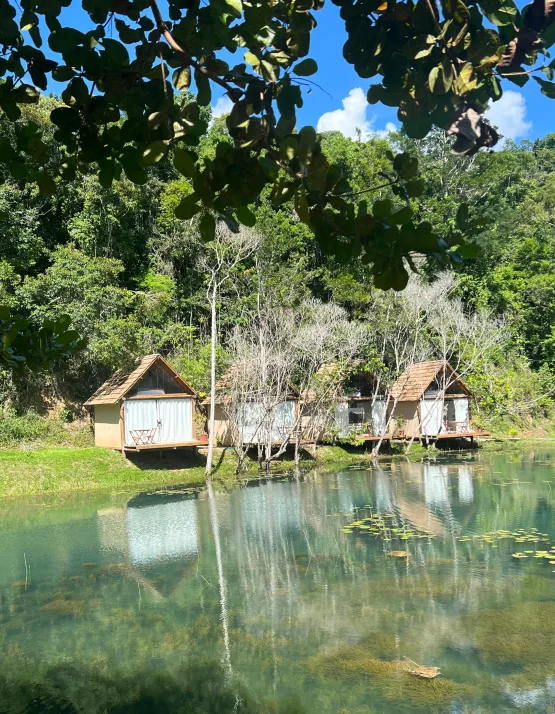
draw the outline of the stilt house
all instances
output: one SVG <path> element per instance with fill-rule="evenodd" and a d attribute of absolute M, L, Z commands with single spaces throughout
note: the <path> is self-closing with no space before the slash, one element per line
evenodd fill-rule
<path fill-rule="evenodd" d="M 84 404 L 94 411 L 95 445 L 126 451 L 137 451 L 147 449 L 175 448 L 185 446 L 196 446 L 202 443 L 196 439 L 195 409 L 197 394 L 158 353 L 142 358 L 131 373 L 117 371 Z"/>
<path fill-rule="evenodd" d="M 453 438 L 476 435 L 471 426 L 471 404 L 472 392 L 455 371 L 446 361 L 430 361 L 411 365 L 397 381 L 392 390 L 388 413 L 392 417 L 390 429 L 392 437 L 409 438 Z"/>
<path fill-rule="evenodd" d="M 215 434 L 217 443 L 223 446 L 231 446 L 238 441 L 244 445 L 271 444 L 281 444 L 294 430 L 298 414 L 298 393 L 292 387 L 288 386 L 286 395 L 282 398 L 271 399 L 259 389 L 248 387 L 248 378 L 243 375 L 243 370 L 248 371 L 247 367 L 236 365 L 225 374 L 216 384 L 215 425 Z M 202 402 L 208 418 L 209 413 L 210 397 Z"/>
<path fill-rule="evenodd" d="M 314 423 L 323 422 L 321 431 L 328 431 L 343 439 L 355 434 L 361 437 L 378 437 L 385 434 L 387 405 L 386 398 L 374 375 L 364 370 L 362 361 L 358 361 L 351 370 L 349 375 L 341 379 L 341 366 L 337 363 L 327 363 L 321 366 L 316 376 L 316 386 L 325 391 L 328 385 L 332 402 L 331 413 L 323 414 L 326 410 L 326 398 L 306 420 L 312 427 Z M 310 398 L 317 401 L 316 394 L 311 394 Z"/>

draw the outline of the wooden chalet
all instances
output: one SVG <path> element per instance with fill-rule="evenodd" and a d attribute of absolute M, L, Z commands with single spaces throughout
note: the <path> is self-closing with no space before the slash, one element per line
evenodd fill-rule
<path fill-rule="evenodd" d="M 248 379 L 244 374 L 248 370 L 241 365 L 235 365 L 216 383 L 215 426 L 215 435 L 217 443 L 222 446 L 232 446 L 238 440 L 245 445 L 271 444 L 281 444 L 286 436 L 294 429 L 298 414 L 298 393 L 289 385 L 289 392 L 284 400 L 267 408 L 262 397 L 255 388 L 249 388 Z M 210 398 L 208 397 L 202 403 L 208 416 L 209 412 Z M 238 405 L 232 402 L 237 398 L 241 401 Z M 233 396 L 236 390 L 240 396 Z M 239 430 L 239 434 L 233 432 Z"/>
<path fill-rule="evenodd" d="M 158 353 L 141 358 L 134 370 L 129 373 L 118 371 L 107 380 L 84 404 L 94 412 L 95 445 L 120 450 L 124 452 L 194 446 L 204 443 L 196 439 L 195 411 L 197 394 Z"/>
<path fill-rule="evenodd" d="M 473 429 L 471 422 L 471 408 L 472 392 L 447 361 L 430 361 L 411 365 L 399 378 L 393 387 L 388 409 L 388 416 L 392 417 L 391 422 L 390 433 L 393 438 L 411 438 L 436 439 L 472 437 L 485 434 Z"/>
<path fill-rule="evenodd" d="M 387 422 L 387 400 L 374 375 L 364 370 L 364 362 L 359 361 L 346 367 L 334 362 L 324 363 L 315 375 L 315 386 L 312 391 L 303 396 L 308 404 L 312 401 L 318 404 L 315 410 L 307 412 L 307 416 L 303 421 L 303 432 L 312 434 L 322 434 L 331 433 L 341 439 L 354 435 L 366 439 L 379 438 L 385 434 Z M 327 389 L 330 393 L 331 410 L 325 395 Z M 321 401 L 317 398 L 316 390 L 322 390 Z"/>

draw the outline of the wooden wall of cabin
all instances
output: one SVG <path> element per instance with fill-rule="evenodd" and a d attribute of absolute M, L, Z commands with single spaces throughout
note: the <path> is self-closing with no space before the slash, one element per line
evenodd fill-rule
<path fill-rule="evenodd" d="M 229 418 L 222 406 L 218 404 L 215 407 L 215 435 L 217 444 L 228 447 L 233 445 L 233 441 L 231 427 Z M 209 413 L 210 407 L 206 405 L 205 409 L 207 416 L 207 426 L 208 428 Z"/>
<path fill-rule="evenodd" d="M 418 401 L 400 401 L 395 406 L 393 413 L 393 418 L 390 423 L 389 430 L 389 434 L 395 438 L 400 427 L 404 431 L 405 437 L 411 438 L 420 436 L 420 422 L 418 405 Z M 405 420 L 403 425 L 399 427 L 395 422 L 395 418 L 401 418 Z M 388 410 L 388 418 L 391 413 L 392 405 Z"/>
<path fill-rule="evenodd" d="M 112 404 L 97 405 L 94 407 L 95 419 L 94 432 L 95 430 L 95 445 L 101 447 L 117 449 L 121 449 L 122 445 L 120 423 L 120 403 Z"/>

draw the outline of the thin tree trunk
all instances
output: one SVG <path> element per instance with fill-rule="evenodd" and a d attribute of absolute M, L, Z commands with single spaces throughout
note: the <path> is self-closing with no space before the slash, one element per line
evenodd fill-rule
<path fill-rule="evenodd" d="M 212 469 L 215 435 L 215 412 L 216 390 L 216 357 L 217 335 L 216 310 L 217 290 L 217 283 L 214 279 L 210 298 L 211 306 L 211 350 L 210 395 L 209 424 L 208 455 L 207 453 L 206 472 L 207 476 L 210 476 Z"/>

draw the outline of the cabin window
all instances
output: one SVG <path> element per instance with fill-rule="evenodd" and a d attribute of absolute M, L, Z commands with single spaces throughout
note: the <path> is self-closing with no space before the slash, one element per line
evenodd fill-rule
<path fill-rule="evenodd" d="M 349 424 L 354 425 L 360 424 L 364 423 L 364 408 L 358 408 L 356 409 L 349 409 L 348 416 L 349 420 Z"/>

